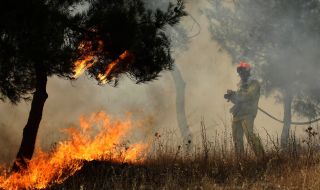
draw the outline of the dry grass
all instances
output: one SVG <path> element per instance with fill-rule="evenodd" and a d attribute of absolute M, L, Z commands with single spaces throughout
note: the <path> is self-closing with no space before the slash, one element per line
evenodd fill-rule
<path fill-rule="evenodd" d="M 201 122 L 200 134 L 201 138 L 201 146 L 197 147 L 193 146 L 192 150 L 185 148 L 190 145 L 172 146 L 158 134 L 155 135 L 155 149 L 150 157 L 147 161 L 140 165 L 118 164 L 107 162 L 89 162 L 85 164 L 84 168 L 75 175 L 68 179 L 64 184 L 51 186 L 51 190 L 70 189 L 154 189 L 271 189 L 320 189 L 320 156 L 318 148 L 319 142 L 318 134 L 314 130 L 310 128 L 306 130 L 306 138 L 300 140 L 296 138 L 295 134 L 291 134 L 289 146 L 286 150 L 280 150 L 277 139 L 272 139 L 269 134 L 267 157 L 258 161 L 249 150 L 246 156 L 240 159 L 236 158 L 230 145 L 230 138 L 227 134 L 220 136 L 216 135 L 215 139 L 221 138 L 212 142 L 208 142 L 205 123 Z"/>

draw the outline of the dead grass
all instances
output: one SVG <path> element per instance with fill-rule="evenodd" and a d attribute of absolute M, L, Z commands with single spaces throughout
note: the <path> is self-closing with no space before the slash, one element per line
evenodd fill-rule
<path fill-rule="evenodd" d="M 298 139 L 293 132 L 290 138 L 290 142 L 286 150 L 282 150 L 279 146 L 278 140 L 273 138 L 269 135 L 266 158 L 258 160 L 254 157 L 250 151 L 247 151 L 246 156 L 240 159 L 236 158 L 230 145 L 230 137 L 225 134 L 221 136 L 215 135 L 219 140 L 208 142 L 205 123 L 201 121 L 201 146 L 188 149 L 188 145 L 183 145 L 173 146 L 158 133 L 155 135 L 154 146 L 155 148 L 147 161 L 139 165 L 133 165 L 124 163 L 118 164 L 107 162 L 100 162 L 96 161 L 86 163 L 82 170 L 70 178 L 63 184 L 51 186 L 51 190 L 74 189 L 164 189 L 274 189 L 320 189 L 320 165 L 319 138 L 317 132 L 310 128 L 306 130 L 306 138 L 302 139 Z"/>

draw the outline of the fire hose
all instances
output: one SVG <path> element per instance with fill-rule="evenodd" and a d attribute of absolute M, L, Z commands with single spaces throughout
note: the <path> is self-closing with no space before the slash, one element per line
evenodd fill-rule
<path fill-rule="evenodd" d="M 302 122 L 290 122 L 291 124 L 296 125 L 309 125 L 316 122 L 320 121 L 320 118 L 316 118 L 316 119 L 308 121 Z M 259 107 L 258 106 L 258 110 L 265 114 L 266 115 L 274 120 L 283 124 L 285 122 L 281 120 L 272 115 L 263 109 Z M 224 95 L 224 98 L 228 100 L 229 103 L 230 99 L 230 98 L 233 93 L 231 90 L 230 92 L 226 92 L 228 93 Z"/>
<path fill-rule="evenodd" d="M 308 121 L 302 122 L 290 122 L 291 124 L 296 125 L 309 125 L 318 121 L 320 121 L 320 118 L 316 118 L 316 119 Z M 281 122 L 279 123 L 283 123 L 285 122 L 273 116 L 266 111 L 259 107 L 258 106 L 258 110 L 259 110 L 263 113 L 276 121 Z"/>

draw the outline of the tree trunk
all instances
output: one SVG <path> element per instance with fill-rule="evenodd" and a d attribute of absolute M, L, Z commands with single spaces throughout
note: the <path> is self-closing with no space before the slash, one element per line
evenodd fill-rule
<path fill-rule="evenodd" d="M 175 83 L 176 91 L 176 108 L 177 120 L 181 135 L 183 139 L 184 143 L 187 143 L 187 145 L 191 145 L 193 139 L 188 125 L 185 111 L 185 88 L 186 84 L 178 68 L 176 66 L 174 70 L 171 73 Z"/>
<path fill-rule="evenodd" d="M 14 171 L 18 171 L 27 167 L 27 163 L 32 157 L 34 151 L 37 134 L 41 119 L 42 119 L 42 114 L 45 102 L 48 97 L 46 90 L 47 80 L 47 72 L 45 67 L 41 64 L 35 64 L 36 78 L 36 88 L 33 97 L 31 108 L 26 126 L 24 127 L 22 141 L 12 169 Z"/>
<path fill-rule="evenodd" d="M 284 122 L 282 131 L 281 136 L 281 146 L 282 148 L 286 148 L 288 144 L 288 142 L 290 130 L 292 118 L 291 108 L 292 104 L 292 100 L 293 98 L 290 92 L 285 92 L 284 95 L 284 103 L 283 101 L 284 109 L 284 115 L 283 120 Z"/>

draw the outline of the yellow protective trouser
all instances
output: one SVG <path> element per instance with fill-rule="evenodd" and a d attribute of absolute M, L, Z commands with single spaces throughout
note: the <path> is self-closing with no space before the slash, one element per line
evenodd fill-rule
<path fill-rule="evenodd" d="M 264 150 L 259 137 L 255 134 L 253 130 L 254 122 L 254 117 L 250 116 L 246 116 L 248 117 L 238 118 L 234 118 L 232 124 L 232 131 L 236 154 L 238 156 L 242 156 L 244 152 L 243 134 L 244 135 L 245 134 L 247 140 L 250 146 L 255 154 L 258 158 L 264 157 Z"/>

